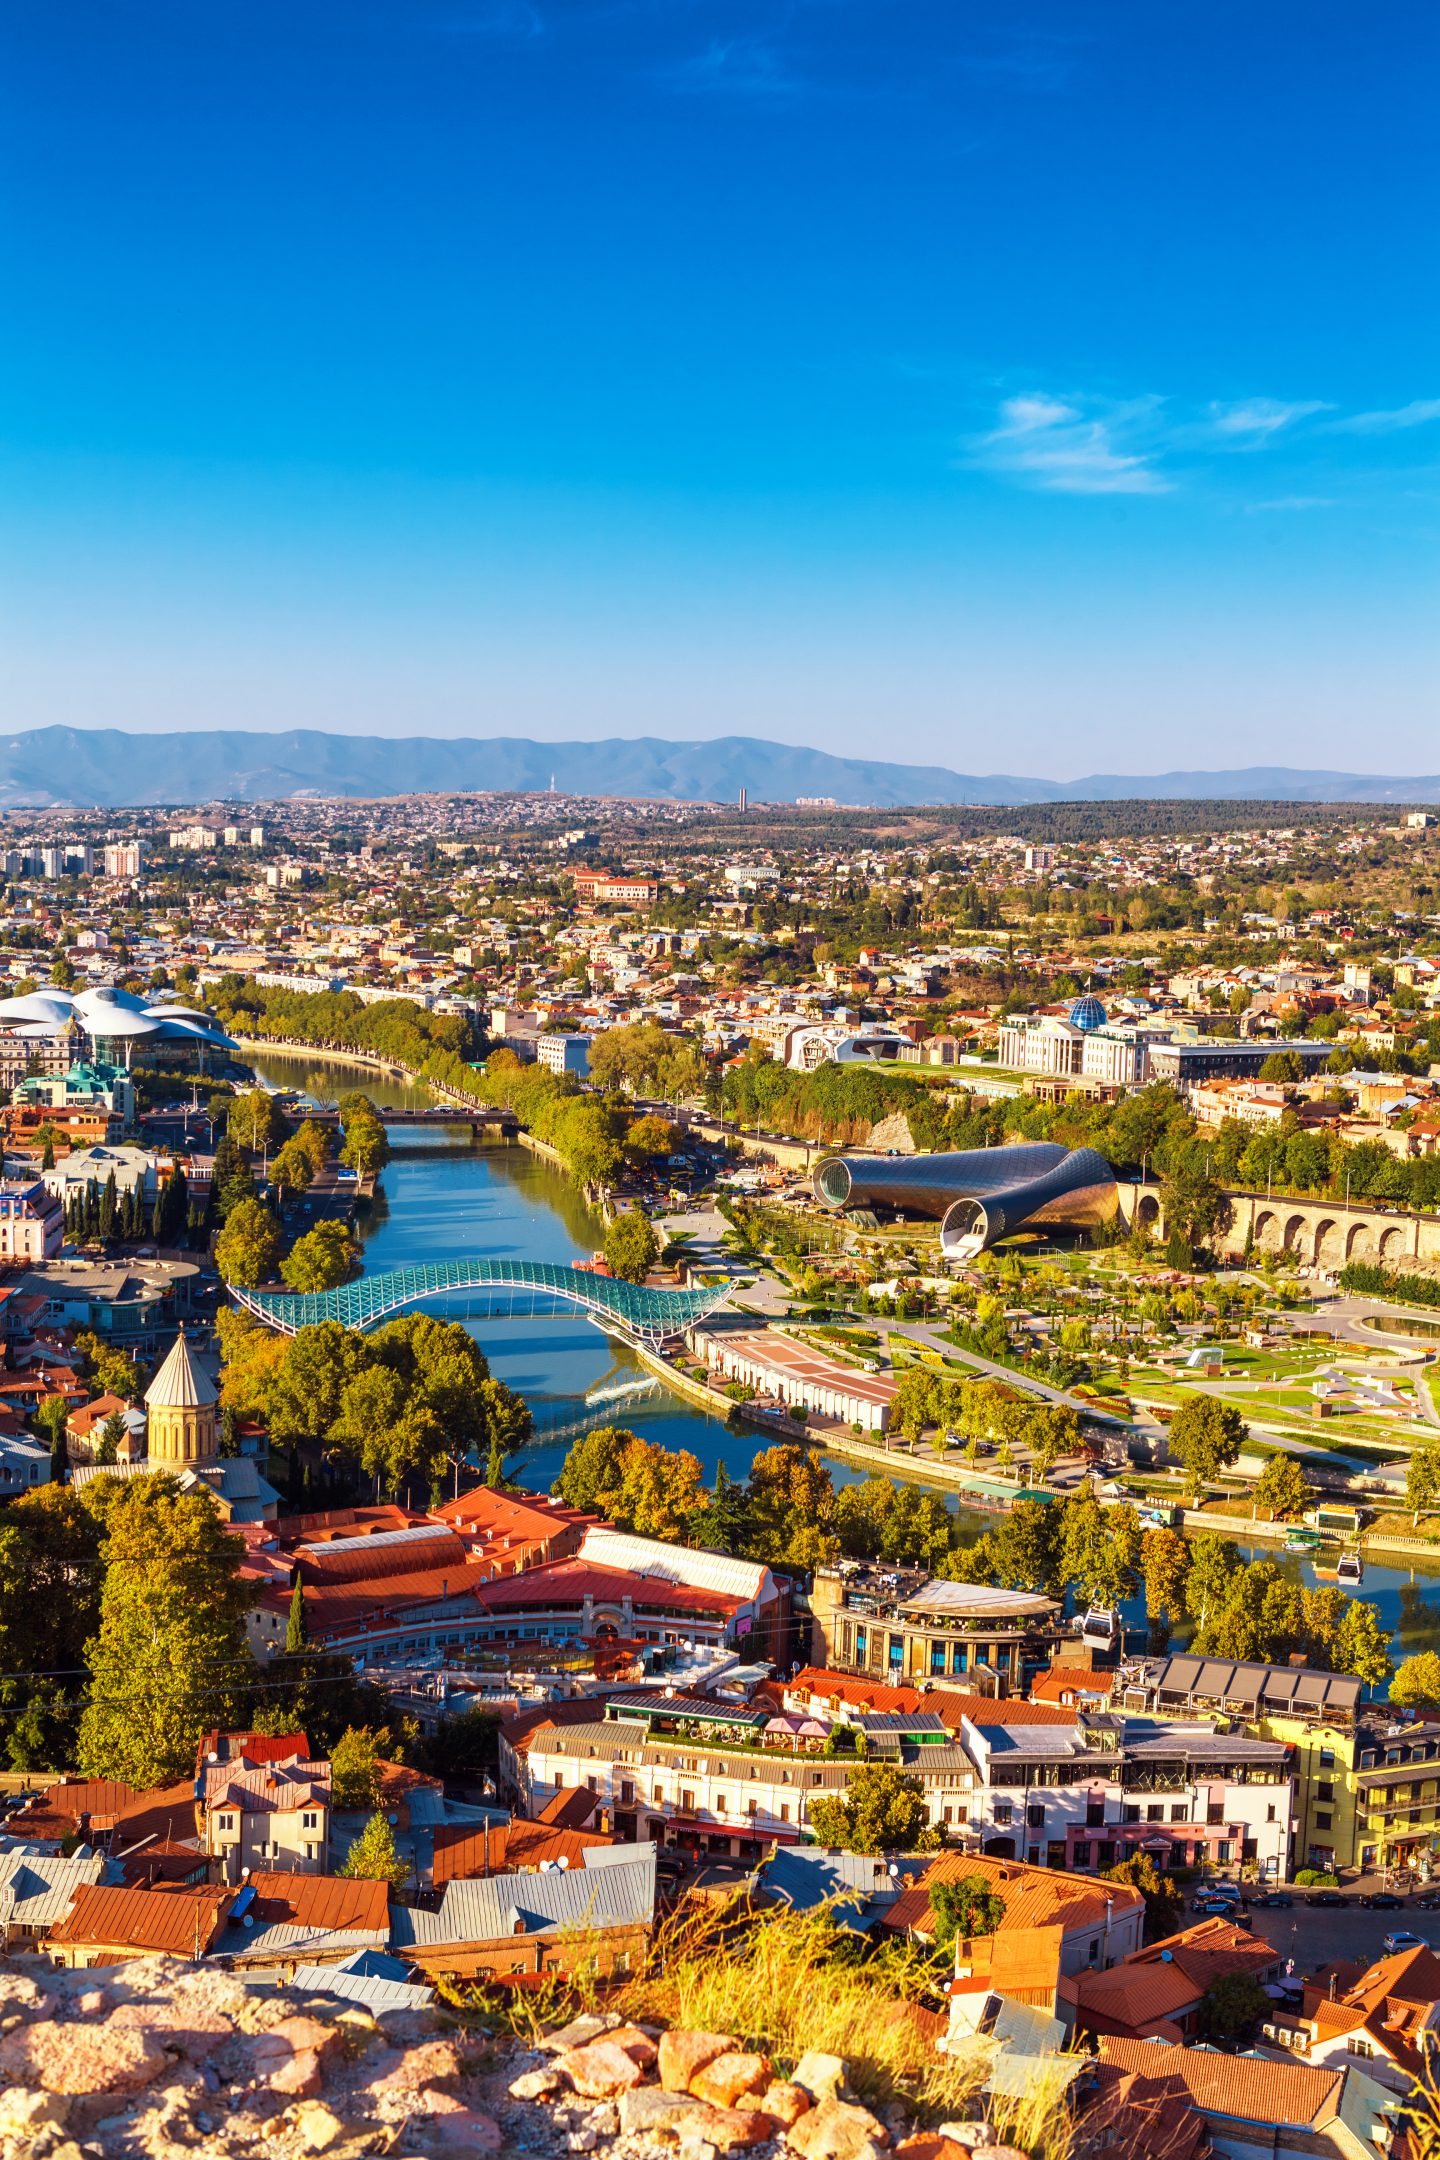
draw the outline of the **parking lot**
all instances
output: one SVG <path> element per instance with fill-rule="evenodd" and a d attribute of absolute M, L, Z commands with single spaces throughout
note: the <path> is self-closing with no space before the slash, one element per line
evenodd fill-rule
<path fill-rule="evenodd" d="M 1294 1958 L 1296 1975 L 1304 1977 L 1341 1958 L 1368 1963 L 1381 1956 L 1384 1936 L 1396 1930 L 1407 1929 L 1434 1946 L 1440 1943 L 1440 1911 L 1420 1910 L 1411 1899 L 1402 1910 L 1372 1910 L 1349 1898 L 1341 1908 L 1312 1908 L 1303 1901 L 1303 1893 L 1298 1893 L 1292 1910 L 1252 1910 L 1248 1916 L 1252 1933 L 1269 1941 L 1284 1958 Z M 1192 1924 L 1198 1916 L 1188 1912 L 1185 1919 Z"/>

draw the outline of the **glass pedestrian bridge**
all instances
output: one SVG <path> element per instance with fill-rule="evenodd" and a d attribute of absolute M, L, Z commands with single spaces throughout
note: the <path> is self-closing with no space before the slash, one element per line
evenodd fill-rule
<path fill-rule="evenodd" d="M 379 1272 L 324 1292 L 300 1294 L 230 1288 L 233 1299 L 265 1323 L 285 1335 L 329 1320 L 363 1331 L 398 1313 L 438 1297 L 467 1292 L 494 1293 L 508 1312 L 543 1312 L 562 1306 L 578 1307 L 600 1324 L 610 1323 L 634 1339 L 653 1344 L 675 1337 L 722 1306 L 730 1295 L 730 1286 L 670 1290 L 637 1285 L 568 1265 L 478 1257 Z"/>

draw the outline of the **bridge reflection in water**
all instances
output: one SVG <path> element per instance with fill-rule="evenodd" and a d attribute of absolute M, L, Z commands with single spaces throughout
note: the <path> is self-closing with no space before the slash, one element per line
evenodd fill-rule
<path fill-rule="evenodd" d="M 639 1342 L 658 1344 L 679 1335 L 726 1303 L 731 1285 L 674 1290 L 633 1284 L 570 1265 L 479 1256 L 369 1274 L 332 1290 L 307 1294 L 231 1288 L 234 1300 L 275 1330 L 291 1336 L 301 1328 L 332 1320 L 363 1331 L 407 1309 L 455 1293 L 482 1293 L 497 1300 L 495 1308 L 532 1316 L 567 1306 L 580 1309 L 598 1324 Z"/>

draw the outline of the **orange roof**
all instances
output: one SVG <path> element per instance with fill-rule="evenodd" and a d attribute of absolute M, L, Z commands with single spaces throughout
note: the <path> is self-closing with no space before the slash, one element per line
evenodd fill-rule
<path fill-rule="evenodd" d="M 138 1954 L 157 1951 L 187 1958 L 208 1951 L 236 1894 L 232 1889 L 201 1886 L 154 1889 L 82 1886 L 76 1893 L 66 1918 L 50 1929 L 47 1940 L 51 1944 L 115 1947 Z"/>
<path fill-rule="evenodd" d="M 599 1519 L 559 1503 L 532 1496 L 497 1490 L 482 1484 L 430 1510 L 432 1518 L 468 1533 L 521 1540 L 547 1540 L 563 1530 L 596 1524 Z"/>
<path fill-rule="evenodd" d="M 884 1924 L 892 1930 L 928 1935 L 934 1926 L 928 1891 L 931 1884 L 979 1876 L 1006 1901 L 999 1934 L 1012 1929 L 1053 1928 L 1061 1931 L 1103 1923 L 1108 1905 L 1112 1918 L 1144 1906 L 1141 1892 L 1131 1886 L 983 1855 L 942 1854 L 929 1862 L 913 1887 L 903 1891 L 885 1915 Z"/>
<path fill-rule="evenodd" d="M 1363 2028 L 1377 2046 L 1405 2067 L 1419 2071 L 1421 2034 L 1440 1999 L 1440 1959 L 1426 1946 L 1385 1956 L 1369 1967 L 1338 1999 L 1322 1997 L 1310 2010 L 1318 2042 Z"/>
<path fill-rule="evenodd" d="M 1076 1976 L 1075 1999 L 1082 2014 L 1102 2017 L 1140 2033 L 1195 2006 L 1205 1990 L 1174 1963 L 1143 1967 L 1127 1960 L 1105 1971 L 1087 1971 Z"/>
<path fill-rule="evenodd" d="M 438 1826 L 434 1833 L 433 1877 L 436 1887 L 453 1878 L 465 1878 L 538 1869 L 543 1864 L 563 1857 L 571 1867 L 582 1866 L 584 1852 L 590 1848 L 611 1846 L 617 1842 L 613 1837 L 516 1818 L 508 1824 L 476 1827 L 460 1825 Z"/>
<path fill-rule="evenodd" d="M 251 1876 L 257 1924 L 293 1923 L 322 1930 L 386 1931 L 388 1927 L 388 1889 L 385 1882 L 278 1871 L 256 1873 Z"/>
<path fill-rule="evenodd" d="M 78 1822 L 82 1816 L 89 1816 L 93 1829 L 105 1829 L 137 1797 L 135 1789 L 121 1781 L 94 1779 L 61 1779 L 45 1788 L 44 1799 L 51 1810 Z"/>
<path fill-rule="evenodd" d="M 197 1836 L 194 1779 L 185 1780 L 138 1795 L 116 1818 L 111 1850 L 118 1854 L 143 1842 L 158 1840 L 184 1842 Z"/>
<path fill-rule="evenodd" d="M 1145 1967 L 1153 1974 L 1177 1966 L 1203 1992 L 1213 1981 L 1239 1971 L 1257 1978 L 1280 1963 L 1280 1954 L 1266 1939 L 1221 1918 L 1211 1918 L 1134 1952 L 1122 1963 L 1127 1967 Z"/>
<path fill-rule="evenodd" d="M 785 1685 L 783 1693 L 815 1700 L 821 1706 L 833 1701 L 879 1714 L 930 1711 L 954 1729 L 964 1716 L 977 1724 L 1067 1725 L 1076 1723 L 1074 1711 L 1017 1698 L 999 1699 L 959 1690 L 886 1685 L 864 1677 L 808 1666 Z"/>
<path fill-rule="evenodd" d="M 1209 2114 L 1279 2127 L 1319 2128 L 1336 2119 L 1344 2072 L 1179 2046 L 1163 2047 L 1152 2041 L 1121 2039 L 1106 2035 L 1098 2040 L 1101 2062 L 1137 2074 L 1148 2086 L 1160 2086 L 1184 2093 L 1195 2107 Z"/>

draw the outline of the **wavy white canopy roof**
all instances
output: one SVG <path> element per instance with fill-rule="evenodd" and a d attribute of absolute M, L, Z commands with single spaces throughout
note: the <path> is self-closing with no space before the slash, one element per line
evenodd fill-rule
<path fill-rule="evenodd" d="M 225 1047 L 231 1040 L 210 1016 L 191 1008 L 173 1005 L 148 1006 L 131 992 L 109 987 L 91 988 L 75 993 L 48 986 L 15 998 L 0 1000 L 0 1030 L 32 1037 L 57 1033 L 71 1019 L 97 1040 L 128 1040 L 157 1036 L 172 1040 L 186 1037 Z"/>

